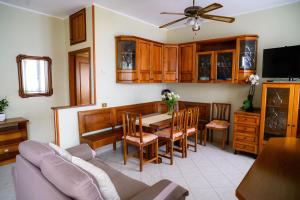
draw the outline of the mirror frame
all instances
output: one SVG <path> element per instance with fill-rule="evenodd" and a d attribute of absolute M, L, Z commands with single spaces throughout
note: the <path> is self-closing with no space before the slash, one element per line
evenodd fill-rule
<path fill-rule="evenodd" d="M 42 56 L 33 56 L 23 55 L 21 54 L 16 57 L 17 64 L 18 66 L 18 70 L 19 88 L 19 96 L 23 98 L 33 97 L 42 96 L 52 96 L 53 92 L 52 83 L 52 73 L 51 71 L 52 61 L 50 57 Z M 48 63 L 48 92 L 44 93 L 39 93 L 29 94 L 24 91 L 23 80 L 22 59 L 23 61 L 24 59 L 41 60 L 47 61 Z"/>

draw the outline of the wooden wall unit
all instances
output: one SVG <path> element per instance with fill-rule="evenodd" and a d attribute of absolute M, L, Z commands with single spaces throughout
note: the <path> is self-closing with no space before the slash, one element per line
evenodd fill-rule
<path fill-rule="evenodd" d="M 0 122 L 0 166 L 3 165 L 13 162 L 15 162 L 16 156 L 18 153 L 19 155 L 18 147 L 20 142 L 27 140 L 27 124 L 28 120 L 23 118 L 13 118 L 9 119 L 4 120 L 6 121 Z"/>
<path fill-rule="evenodd" d="M 269 139 L 273 137 L 295 137 L 300 138 L 300 123 L 298 123 L 300 119 L 299 105 L 300 83 L 286 82 L 277 82 L 272 83 L 263 83 L 262 95 L 261 108 L 261 124 L 260 131 L 259 150 L 261 151 Z"/>
<path fill-rule="evenodd" d="M 85 8 L 69 16 L 69 23 L 70 39 L 70 43 L 71 45 L 86 41 L 86 10 Z"/>
<path fill-rule="evenodd" d="M 258 154 L 259 135 L 260 129 L 259 131 L 260 123 L 260 110 L 255 108 L 254 112 L 247 112 L 240 110 L 235 112 L 234 115 L 234 120 L 233 141 L 233 149 L 236 151 L 234 152 L 241 151 L 256 154 Z"/>
<path fill-rule="evenodd" d="M 174 83 L 178 81 L 178 45 L 168 44 L 167 44 L 163 46 L 163 82 L 168 83 Z"/>
<path fill-rule="evenodd" d="M 179 64 L 178 68 L 179 74 L 179 82 L 195 82 L 196 80 L 196 71 L 195 67 L 196 57 L 196 43 L 191 43 L 187 44 L 179 45 Z"/>
<path fill-rule="evenodd" d="M 258 35 L 243 35 L 231 37 L 221 38 L 178 44 L 163 44 L 153 41 L 133 36 L 120 36 L 116 37 L 117 55 L 117 83 L 146 83 L 157 82 L 174 83 L 178 82 L 187 83 L 197 82 L 222 83 L 244 83 L 248 76 L 256 72 L 257 42 Z M 128 69 L 120 67 L 121 59 L 126 60 L 124 55 L 130 55 L 120 51 L 120 42 L 126 38 L 135 42 L 136 48 L 133 59 L 137 65 L 135 69 Z"/>

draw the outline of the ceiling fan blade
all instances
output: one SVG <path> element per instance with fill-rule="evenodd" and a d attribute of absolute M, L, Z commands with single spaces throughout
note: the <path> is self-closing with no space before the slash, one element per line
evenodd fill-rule
<path fill-rule="evenodd" d="M 231 23 L 235 21 L 235 18 L 231 17 L 220 16 L 214 15 L 208 15 L 204 14 L 200 16 L 201 18 L 213 20 L 218 21 L 229 23 Z"/>
<path fill-rule="evenodd" d="M 170 12 L 162 12 L 159 14 L 164 14 L 177 15 L 186 15 L 184 13 Z"/>
<path fill-rule="evenodd" d="M 205 13 L 218 9 L 223 7 L 223 5 L 216 3 L 214 3 L 210 5 L 206 7 L 205 7 L 198 11 L 200 12 L 197 12 L 201 14 Z"/>
<path fill-rule="evenodd" d="M 164 28 L 171 25 L 183 20 L 187 19 L 189 17 L 184 17 L 179 19 L 178 19 L 174 21 L 170 22 L 159 27 L 160 28 Z"/>

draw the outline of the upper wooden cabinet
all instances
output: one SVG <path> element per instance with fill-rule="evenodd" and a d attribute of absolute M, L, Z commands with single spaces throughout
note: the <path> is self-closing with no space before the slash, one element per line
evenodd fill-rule
<path fill-rule="evenodd" d="M 170 83 L 177 82 L 178 80 L 178 45 L 172 45 L 166 44 L 168 45 L 164 45 L 163 52 L 163 82 Z"/>
<path fill-rule="evenodd" d="M 153 43 L 152 52 L 152 81 L 155 82 L 162 82 L 163 78 L 163 45 L 158 43 Z"/>
<path fill-rule="evenodd" d="M 163 65 L 162 67 L 163 45 L 159 43 L 144 39 L 132 36 L 117 36 L 116 39 L 116 63 L 117 67 L 116 72 L 116 81 L 119 83 L 139 83 L 162 82 Z"/>
<path fill-rule="evenodd" d="M 179 45 L 179 82 L 195 82 L 196 80 L 196 73 L 195 66 L 196 58 L 195 60 L 196 50 L 196 43 L 191 43 L 189 44 Z"/>
<path fill-rule="evenodd" d="M 132 83 L 141 83 L 160 82 L 171 83 L 182 82 L 190 83 L 194 82 L 223 83 L 245 83 L 245 80 L 252 74 L 256 72 L 257 44 L 258 35 L 244 35 L 238 36 L 199 41 L 181 44 L 163 44 L 153 41 L 133 36 L 120 36 L 116 37 L 117 56 L 117 82 Z"/>
<path fill-rule="evenodd" d="M 86 10 L 85 8 L 81 10 L 71 15 L 70 14 L 69 21 L 70 43 L 71 45 L 86 41 Z"/>

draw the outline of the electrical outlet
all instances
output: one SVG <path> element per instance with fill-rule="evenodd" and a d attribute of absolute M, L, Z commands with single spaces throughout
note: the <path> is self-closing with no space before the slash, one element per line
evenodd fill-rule
<path fill-rule="evenodd" d="M 107 103 L 102 103 L 102 107 L 104 108 L 107 107 Z"/>

